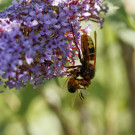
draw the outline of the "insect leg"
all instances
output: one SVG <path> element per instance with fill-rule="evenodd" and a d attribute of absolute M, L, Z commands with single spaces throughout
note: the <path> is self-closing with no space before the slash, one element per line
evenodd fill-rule
<path fill-rule="evenodd" d="M 65 68 L 74 68 L 81 67 L 81 65 L 78 65 L 74 66 L 68 66 L 66 67 L 65 65 Z"/>
<path fill-rule="evenodd" d="M 81 91 L 80 90 L 79 96 L 81 100 L 84 100 L 85 99 Z"/>

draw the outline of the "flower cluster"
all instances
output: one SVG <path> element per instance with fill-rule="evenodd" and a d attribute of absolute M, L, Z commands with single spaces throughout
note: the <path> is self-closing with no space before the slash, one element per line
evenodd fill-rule
<path fill-rule="evenodd" d="M 80 23 L 82 21 L 88 21 L 90 20 L 99 23 L 102 28 L 103 18 L 99 17 L 100 12 L 106 12 L 107 8 L 102 6 L 101 0 L 84 0 L 81 2 L 78 0 L 21 0 L 18 2 L 15 0 L 13 0 L 12 5 L 5 10 L 4 12 L 0 12 L 0 84 L 4 83 L 5 88 L 6 87 L 19 89 L 25 86 L 28 81 L 35 87 L 39 84 L 43 84 L 46 79 L 50 79 L 56 76 L 62 76 L 65 74 L 65 70 L 64 66 L 66 61 L 68 61 L 74 65 L 74 57 L 77 51 L 77 50 L 73 42 L 74 38 L 79 44 L 80 34 L 79 29 L 81 28 Z M 74 33 L 74 36 L 70 33 Z"/>

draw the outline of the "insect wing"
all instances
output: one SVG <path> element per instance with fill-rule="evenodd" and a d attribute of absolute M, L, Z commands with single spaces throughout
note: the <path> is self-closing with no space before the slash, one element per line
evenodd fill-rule
<path fill-rule="evenodd" d="M 96 67 L 96 51 L 97 39 L 97 35 L 95 30 L 94 34 L 95 42 L 95 52 L 94 63 L 94 67 Z"/>

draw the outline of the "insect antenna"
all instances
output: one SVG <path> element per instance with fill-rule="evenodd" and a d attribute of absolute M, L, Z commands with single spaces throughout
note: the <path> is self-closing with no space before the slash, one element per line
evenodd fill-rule
<path fill-rule="evenodd" d="M 85 99 L 81 91 L 80 90 L 79 96 L 82 101 Z"/>

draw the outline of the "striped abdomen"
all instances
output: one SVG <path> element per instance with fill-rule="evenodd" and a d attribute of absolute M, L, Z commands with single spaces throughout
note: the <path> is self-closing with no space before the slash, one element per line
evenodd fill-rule
<path fill-rule="evenodd" d="M 93 41 L 91 37 L 87 35 L 88 46 L 89 54 L 89 60 L 94 60 L 95 54 L 95 49 Z"/>

